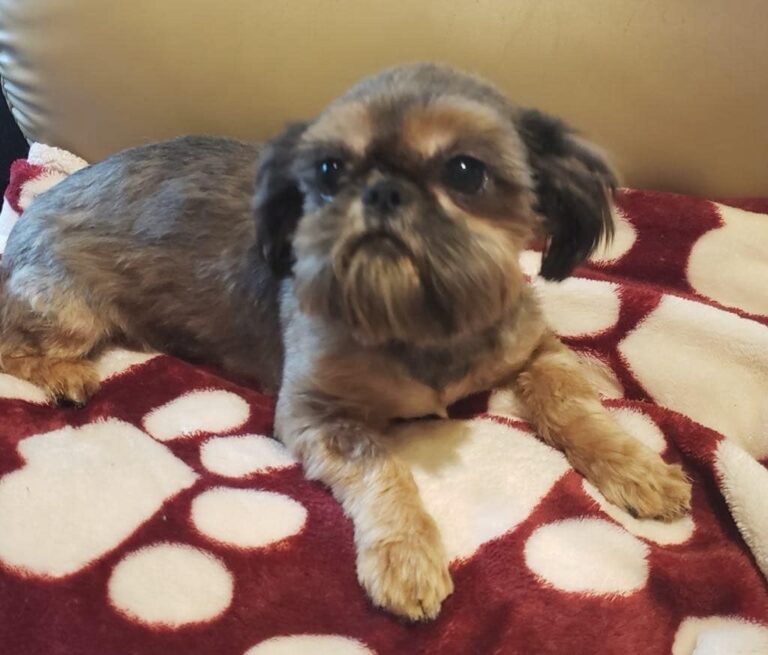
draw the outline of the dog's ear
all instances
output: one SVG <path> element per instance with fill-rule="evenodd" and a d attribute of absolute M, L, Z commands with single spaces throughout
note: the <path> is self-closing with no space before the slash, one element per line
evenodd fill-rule
<path fill-rule="evenodd" d="M 257 241 L 258 251 L 276 275 L 283 277 L 290 274 L 293 264 L 292 238 L 303 211 L 304 197 L 291 170 L 295 148 L 308 123 L 296 123 L 290 125 L 280 134 L 265 145 L 260 157 L 256 177 L 256 186 L 254 198 L 254 207 L 257 223 Z"/>
<path fill-rule="evenodd" d="M 575 267 L 589 256 L 602 239 L 610 239 L 613 234 L 612 204 L 613 194 L 618 184 L 617 176 L 597 147 L 580 138 L 569 126 L 559 120 L 536 110 L 523 110 L 518 117 L 518 128 L 527 148 L 535 185 L 537 212 L 543 217 L 547 240 L 543 255 L 540 274 L 546 279 L 561 280 L 568 276 Z"/>

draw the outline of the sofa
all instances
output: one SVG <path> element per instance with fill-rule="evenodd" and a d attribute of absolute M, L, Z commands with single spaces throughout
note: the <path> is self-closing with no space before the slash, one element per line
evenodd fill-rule
<path fill-rule="evenodd" d="M 497 391 L 459 401 L 446 418 L 411 421 L 392 430 L 392 448 L 410 466 L 425 503 L 437 521 L 449 554 L 456 589 L 435 621 L 408 624 L 374 608 L 356 582 L 351 524 L 324 486 L 307 481 L 299 465 L 272 436 L 274 400 L 249 382 L 165 355 L 116 348 L 99 358 L 102 388 L 86 407 L 54 408 L 35 386 L 0 373 L 0 651 L 5 655 L 356 655 L 659 654 L 768 653 L 768 406 L 768 248 L 768 90 L 763 69 L 768 58 L 768 4 L 760 0 L 647 0 L 395 2 L 328 0 L 247 1 L 147 0 L 108 4 L 97 0 L 0 0 L 0 81 L 10 117 L 4 153 L 11 160 L 0 227 L 9 231 L 34 199 L 70 174 L 123 148 L 184 134 L 208 133 L 261 142 L 294 120 L 310 117 L 358 78 L 394 64 L 431 59 L 479 73 L 517 102 L 562 116 L 608 150 L 622 174 L 614 240 L 561 284 L 537 279 L 538 252 L 526 251 L 523 263 L 552 327 L 577 353 L 606 405 L 630 433 L 673 462 L 682 463 L 694 486 L 691 514 L 671 523 L 637 519 L 607 502 L 532 432 L 508 391 Z"/>

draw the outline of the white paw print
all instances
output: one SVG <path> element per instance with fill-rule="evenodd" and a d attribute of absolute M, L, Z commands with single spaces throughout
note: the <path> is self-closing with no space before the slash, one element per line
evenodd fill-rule
<path fill-rule="evenodd" d="M 572 470 L 563 454 L 547 446 L 526 429 L 514 413 L 520 408 L 508 391 L 496 391 L 487 403 L 495 418 L 481 417 L 466 421 L 437 421 L 406 424 L 395 441 L 398 454 L 410 464 L 425 505 L 439 525 L 448 556 L 454 560 L 463 560 L 470 557 L 485 543 L 513 530 L 530 517 L 559 481 Z M 689 515 L 668 523 L 633 518 L 628 512 L 608 503 L 592 485 L 582 479 L 581 485 L 585 496 L 602 516 L 591 516 L 545 523 L 533 531 L 526 544 L 525 560 L 529 570 L 547 585 L 566 592 L 576 591 L 590 595 L 628 595 L 644 587 L 648 576 L 648 543 L 663 545 L 685 543 L 695 531 L 694 519 Z M 610 410 L 618 422 L 633 436 L 660 454 L 667 448 L 667 441 L 660 429 L 645 413 L 625 407 L 615 407 Z"/>
<path fill-rule="evenodd" d="M 247 402 L 235 393 L 215 388 L 186 393 L 144 415 L 142 430 L 125 421 L 110 418 L 75 427 L 71 426 L 25 438 L 17 446 L 25 465 L 0 479 L 0 562 L 28 578 L 58 579 L 77 573 L 96 560 L 115 550 L 177 495 L 194 484 L 201 477 L 164 444 L 210 433 L 199 449 L 202 467 L 222 478 L 241 478 L 256 472 L 293 466 L 297 464 L 280 443 L 258 434 L 214 435 L 234 432 L 248 421 L 251 411 Z M 180 542 L 155 542 L 128 553 L 114 566 L 107 584 L 108 603 L 126 618 L 146 625 L 173 628 L 211 620 L 222 614 L 233 601 L 234 577 L 220 557 L 201 548 Z M 192 501 L 189 519 L 195 530 L 217 546 L 255 550 L 299 534 L 308 514 L 303 505 L 284 494 L 247 488 L 235 488 L 220 484 L 203 489 Z M 97 366 L 104 381 L 153 359 L 153 355 L 113 351 L 100 360 Z M 41 404 L 45 399 L 35 386 L 2 375 L 0 389 L 4 396 Z"/>
<path fill-rule="evenodd" d="M 111 552 L 116 560 L 106 579 L 105 601 L 122 619 L 147 627 L 175 630 L 216 620 L 237 603 L 238 581 L 226 561 L 227 553 L 254 550 L 299 538 L 307 519 L 306 506 L 285 494 L 244 486 L 242 480 L 254 474 L 296 466 L 296 462 L 277 441 L 243 429 L 251 417 L 251 407 L 239 394 L 216 388 L 186 392 L 144 414 L 135 424 L 111 418 L 31 436 L 17 444 L 24 465 L 0 479 L 0 563 L 32 579 L 58 579 L 75 574 Z M 502 391 L 492 396 L 489 409 L 496 413 L 465 421 L 422 421 L 404 424 L 390 440 L 399 456 L 409 463 L 425 505 L 441 529 L 447 553 L 457 567 L 485 544 L 508 533 L 530 519 L 571 470 L 564 456 L 541 442 L 515 417 L 501 416 L 517 405 Z M 628 597 L 646 587 L 649 574 L 648 555 L 654 544 L 681 544 L 695 531 L 690 517 L 671 524 L 637 520 L 605 502 L 591 486 L 583 482 L 584 500 L 596 509 L 591 514 L 538 524 L 524 543 L 527 569 L 543 584 L 563 592 Z M 371 648 L 346 636 L 298 634 L 271 638 L 253 645 L 245 655 L 282 655 L 295 652 L 371 655 Z M 187 489 L 193 495 L 186 518 L 195 538 L 184 539 L 183 527 L 166 540 L 160 538 L 118 550 L 137 530 Z M 663 434 L 647 415 L 627 408 L 614 408 L 615 417 L 634 435 L 659 453 L 667 447 Z M 150 356 L 119 352 L 107 356 L 98 365 L 105 380 L 146 364 Z M 40 403 L 37 389 L 0 377 L 0 393 Z M 196 471 L 172 451 L 195 452 Z"/>

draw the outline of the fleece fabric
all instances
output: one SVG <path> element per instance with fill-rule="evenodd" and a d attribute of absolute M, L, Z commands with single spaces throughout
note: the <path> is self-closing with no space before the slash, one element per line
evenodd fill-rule
<path fill-rule="evenodd" d="M 408 422 L 391 435 L 393 446 L 412 469 L 425 503 L 439 525 L 449 555 L 456 589 L 434 622 L 409 625 L 372 607 L 356 580 L 351 524 L 325 487 L 305 480 L 300 466 L 272 436 L 273 400 L 245 384 L 167 356 L 112 350 L 98 362 L 104 386 L 86 407 L 62 409 L 47 404 L 39 388 L 0 373 L 0 652 L 4 655 L 453 655 L 768 654 L 768 200 L 720 201 L 625 189 L 619 193 L 616 239 L 562 284 L 534 280 L 551 326 L 578 352 L 608 407 L 632 435 L 685 469 L 693 481 L 692 511 L 672 524 L 638 519 L 611 505 L 518 417 L 516 398 L 502 389 L 464 400 L 451 409 L 451 419 Z M 36 144 L 28 160 L 15 163 L 0 223 L 6 232 L 36 195 L 86 163 L 68 154 Z M 522 265 L 535 278 L 539 255 L 526 251 Z"/>

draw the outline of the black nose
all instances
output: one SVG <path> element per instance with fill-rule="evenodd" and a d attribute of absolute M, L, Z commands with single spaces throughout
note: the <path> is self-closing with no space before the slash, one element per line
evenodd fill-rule
<path fill-rule="evenodd" d="M 382 216 L 389 216 L 407 204 L 409 199 L 408 193 L 403 184 L 391 179 L 385 179 L 375 183 L 364 191 L 362 201 L 365 207 L 377 213 Z"/>

